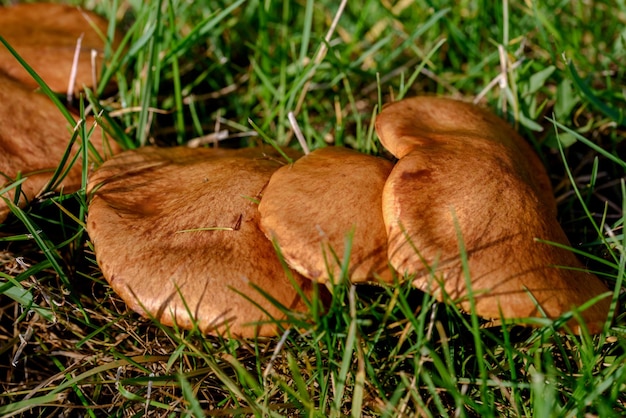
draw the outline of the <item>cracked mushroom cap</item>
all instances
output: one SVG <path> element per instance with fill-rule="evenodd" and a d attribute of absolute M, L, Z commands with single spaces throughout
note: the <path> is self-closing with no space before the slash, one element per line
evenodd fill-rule
<path fill-rule="evenodd" d="M 550 318 L 555 318 L 609 290 L 597 277 L 587 272 L 571 251 L 538 241 L 543 240 L 569 245 L 568 239 L 557 221 L 555 201 L 551 192 L 549 179 L 540 161 L 529 145 L 505 122 L 491 113 L 471 104 L 444 98 L 416 97 L 387 105 L 376 119 L 376 129 L 383 145 L 399 159 L 383 190 L 383 213 L 389 241 L 389 259 L 400 274 L 415 275 L 414 286 L 443 299 L 443 291 L 466 311 L 470 309 L 458 238 L 459 232 L 466 251 L 477 315 L 490 319 L 542 317 L 541 309 Z M 610 298 L 605 298 L 580 313 L 591 333 L 600 332 L 608 314 Z M 572 320 L 569 325 L 578 333 L 578 324 Z"/>
<path fill-rule="evenodd" d="M 276 240 L 287 263 L 302 275 L 318 282 L 339 281 L 341 277 L 343 259 L 347 244 L 348 235 L 352 234 L 347 276 L 353 282 L 383 280 L 389 282 L 394 280 L 387 257 L 387 239 L 381 211 L 381 197 L 383 185 L 392 167 L 392 162 L 340 147 L 328 147 L 319 149 L 276 171 L 272 176 L 259 206 L 261 217 L 261 227 L 268 238 Z"/>
<path fill-rule="evenodd" d="M 19 206 L 24 206 L 42 192 L 60 163 L 73 135 L 72 127 L 54 104 L 47 96 L 37 93 L 8 77 L 0 72 L 0 191 L 19 177 L 27 179 L 20 186 Z M 100 129 L 95 128 L 89 140 L 102 158 L 120 150 L 115 141 L 106 141 L 103 137 Z M 57 189 L 62 189 L 66 192 L 72 192 L 81 187 L 82 178 L 80 161 L 73 165 Z M 4 220 L 10 211 L 4 200 L 0 198 L 0 223 Z M 15 187 L 0 196 L 15 201 Z M 72 155 L 76 154 L 80 148 L 80 139 L 72 146 Z M 93 118 L 88 118 L 85 124 L 88 130 L 95 124 Z M 90 160 L 95 155 L 90 151 Z"/>
<path fill-rule="evenodd" d="M 151 316 L 165 324 L 191 328 L 195 321 L 203 332 L 215 334 L 228 333 L 244 337 L 275 335 L 279 327 L 271 318 L 281 321 L 285 314 L 254 287 L 260 288 L 279 304 L 290 310 L 306 311 L 306 306 L 290 280 L 272 244 L 258 228 L 258 200 L 272 173 L 281 166 L 280 157 L 271 150 L 247 149 L 236 150 L 146 147 L 123 153 L 105 163 L 91 178 L 89 185 L 93 195 L 89 208 L 87 229 L 95 248 L 97 261 L 110 285 L 132 309 L 143 315 Z M 293 272 L 294 281 L 310 296 L 314 284 Z"/>
<path fill-rule="evenodd" d="M 83 85 L 94 88 L 94 73 L 100 70 L 105 43 L 94 27 L 105 37 L 107 33 L 108 21 L 93 13 L 76 7 L 58 4 L 42 3 L 34 3 L 0 7 L 0 34 L 18 53 L 44 80 L 53 91 L 60 92 L 67 91 L 78 38 L 83 36 L 79 55 L 76 78 L 76 86 L 81 90 Z M 40 86 L 4 46 L 0 46 L 0 71 L 34 89 Z M 96 69 L 93 68 L 91 55 L 94 50 L 97 54 Z"/>

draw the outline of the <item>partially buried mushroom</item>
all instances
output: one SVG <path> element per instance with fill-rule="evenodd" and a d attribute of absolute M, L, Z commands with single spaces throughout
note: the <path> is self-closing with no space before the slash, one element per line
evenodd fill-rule
<path fill-rule="evenodd" d="M 90 179 L 89 187 L 93 196 L 89 208 L 87 228 L 94 245 L 97 260 L 105 277 L 113 288 L 133 310 L 168 325 L 190 328 L 195 324 L 205 333 L 238 335 L 243 337 L 275 335 L 279 328 L 277 323 L 285 317 L 284 309 L 304 311 L 306 305 L 290 279 L 272 244 L 258 228 L 258 200 L 272 173 L 283 164 L 276 152 L 257 148 L 236 150 L 145 147 L 123 153 L 105 163 Z M 315 284 L 292 272 L 294 282 L 310 298 Z"/>
<path fill-rule="evenodd" d="M 390 282 L 393 278 L 387 257 L 387 239 L 380 204 L 383 186 L 392 167 L 392 163 L 384 159 L 363 154 L 346 148 L 328 147 L 316 150 L 292 164 L 282 167 L 273 174 L 260 202 L 261 226 L 267 237 L 276 240 L 288 264 L 304 276 L 320 282 L 339 281 L 342 276 L 342 268 L 347 267 L 347 277 L 353 282 L 374 281 L 378 280 Z M 348 247 L 350 258 L 344 267 L 344 254 Z"/>
<path fill-rule="evenodd" d="M 44 189 L 63 157 L 74 133 L 74 128 L 47 96 L 34 92 L 29 88 L 9 78 L 0 71 L 0 191 L 16 180 L 26 178 L 18 187 L 12 188 L 0 196 L 15 202 L 20 206 L 24 206 Z M 77 136 L 77 141 L 72 145 L 70 159 L 63 168 L 69 170 L 57 188 L 69 192 L 75 191 L 81 186 L 82 174 L 80 162 L 69 166 L 71 160 L 81 148 L 81 138 Z M 119 146 L 113 141 L 108 141 L 104 138 L 100 129 L 96 127 L 89 138 L 94 150 L 81 150 L 89 153 L 90 161 L 97 161 L 119 150 Z M 0 223 L 4 220 L 9 212 L 5 199 L 0 199 Z M 94 127 L 93 117 L 83 122 L 85 129 L 90 130 Z M 19 189 L 19 194 L 16 199 L 16 193 Z"/>
<path fill-rule="evenodd" d="M 78 41 L 81 40 L 76 70 L 75 85 L 79 89 L 86 85 L 92 88 L 101 68 L 108 21 L 91 12 L 67 5 L 45 3 L 23 4 L 0 7 L 0 34 L 36 72 L 40 75 L 53 91 L 60 92 L 67 91 Z M 4 46 L 0 45 L 0 71 L 34 89 L 39 85 Z M 116 48 L 119 42 L 115 41 L 112 48 Z M 92 62 L 92 51 L 96 53 Z"/>
<path fill-rule="evenodd" d="M 471 304 L 462 258 L 461 241 L 467 257 L 468 276 L 478 315 L 491 319 L 541 317 L 555 318 L 609 290 L 596 276 L 587 272 L 571 251 L 542 241 L 570 245 L 556 218 L 556 206 L 545 169 L 528 144 L 505 122 L 491 113 L 471 104 L 443 98 L 416 97 L 387 105 L 377 118 L 376 128 L 383 145 L 400 159 L 391 173 L 383 191 L 383 213 L 389 239 L 389 259 L 399 273 L 415 275 L 414 285 L 443 299 L 445 293 L 468 312 Z M 582 312 L 581 316 L 590 332 L 598 333 L 607 319 L 610 299 L 605 297 Z M 576 333 L 581 331 L 573 319 L 569 324 Z"/>

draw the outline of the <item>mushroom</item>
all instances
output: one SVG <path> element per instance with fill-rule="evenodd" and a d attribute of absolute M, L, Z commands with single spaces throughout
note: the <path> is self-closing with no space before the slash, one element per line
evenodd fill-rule
<path fill-rule="evenodd" d="M 105 45 L 102 37 L 107 34 L 108 21 L 93 13 L 68 5 L 41 3 L 29 4 L 24 3 L 0 8 L 0 34 L 18 53 L 44 80 L 53 91 L 62 92 L 68 90 L 77 42 L 81 37 L 80 50 L 76 72 L 76 84 L 80 89 L 84 85 L 94 88 L 96 69 L 93 68 L 91 52 L 95 50 L 98 54 L 96 62 L 98 67 L 102 62 L 102 55 Z M 6 48 L 0 45 L 0 71 L 32 88 L 38 88 L 38 84 Z"/>
<path fill-rule="evenodd" d="M 396 102 L 385 107 L 376 119 L 376 129 L 383 145 L 399 159 L 383 189 L 383 214 L 389 241 L 388 253 L 392 265 L 400 274 L 414 275 L 414 285 L 442 300 L 446 294 L 468 312 L 471 306 L 469 284 L 478 316 L 497 320 L 545 316 L 555 318 L 609 290 L 596 276 L 587 272 L 571 251 L 542 241 L 570 245 L 556 218 L 556 205 L 545 169 L 529 145 L 505 122 L 491 113 L 471 104 L 444 98 L 417 97 Z M 611 299 L 605 297 L 582 312 L 581 316 L 591 333 L 600 332 L 607 318 Z M 467 257 L 469 283 L 466 281 L 461 246 Z M 568 324 L 579 334 L 578 325 L 573 318 Z"/>
<path fill-rule="evenodd" d="M 16 188 L 11 189 L 0 196 L 17 202 L 19 206 L 24 206 L 44 189 L 65 153 L 73 133 L 70 125 L 52 101 L 46 96 L 35 92 L 0 72 L 0 191 L 19 177 L 27 179 L 20 184 L 20 194 L 17 200 L 15 196 Z M 102 158 L 120 149 L 114 141 L 107 142 L 99 129 L 94 129 L 89 141 Z M 66 192 L 76 191 L 81 185 L 81 164 L 74 164 L 56 190 L 62 189 Z M 9 209 L 5 200 L 0 198 L 0 223 L 4 220 L 9 213 Z M 80 139 L 72 147 L 71 155 L 74 156 L 80 149 Z M 89 117 L 85 122 L 85 129 L 90 129 L 95 121 Z M 94 156 L 90 151 L 90 159 L 95 161 Z"/>
<path fill-rule="evenodd" d="M 286 271 L 272 244 L 258 228 L 258 200 L 271 175 L 281 164 L 277 152 L 255 149 L 237 150 L 145 147 L 122 153 L 102 165 L 90 178 L 89 189 L 93 195 L 89 208 L 87 229 L 95 248 L 96 258 L 105 278 L 131 309 L 145 316 L 150 316 L 164 324 L 190 328 L 196 324 L 204 333 L 237 335 L 243 337 L 275 335 L 285 315 L 284 309 L 304 311 L 307 305 L 293 285 L 299 286 L 308 298 L 312 295 L 314 284 L 295 273 Z"/>
<path fill-rule="evenodd" d="M 259 211 L 261 215 L 261 228 L 268 238 L 276 240 L 287 263 L 302 275 L 319 282 L 338 281 L 342 278 L 342 264 L 349 239 L 351 245 L 347 276 L 353 283 L 374 280 L 392 281 L 393 277 L 387 258 L 387 239 L 380 206 L 383 185 L 392 167 L 392 162 L 339 147 L 328 147 L 316 150 L 290 165 L 282 167 L 273 174 L 261 200 Z"/>

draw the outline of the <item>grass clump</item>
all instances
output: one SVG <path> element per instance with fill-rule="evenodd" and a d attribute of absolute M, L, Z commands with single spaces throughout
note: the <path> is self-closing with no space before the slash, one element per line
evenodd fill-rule
<path fill-rule="evenodd" d="M 16 209 L 0 228 L 0 415 L 171 416 L 293 416 L 613 416 L 626 415 L 626 332 L 624 306 L 626 187 L 623 180 L 626 163 L 624 72 L 626 6 L 618 2 L 485 2 L 401 1 L 394 4 L 377 0 L 349 2 L 340 14 L 340 3 L 328 1 L 210 1 L 193 4 L 173 0 L 148 3 L 122 0 L 110 2 L 85 1 L 80 4 L 108 17 L 125 32 L 124 49 L 111 52 L 106 74 L 118 81 L 119 94 L 101 100 L 97 90 L 87 98 L 113 136 L 128 148 L 151 144 L 168 145 L 220 141 L 223 146 L 246 146 L 259 140 L 260 133 L 283 145 L 295 143 L 287 115 L 293 112 L 311 150 L 332 143 L 375 154 L 383 153 L 373 131 L 373 114 L 389 99 L 425 93 L 479 100 L 515 125 L 540 154 L 554 182 L 563 227 L 589 267 L 614 290 L 615 315 L 600 336 L 558 334 L 559 320 L 531 329 L 513 326 L 477 327 L 484 324 L 411 288 L 406 282 L 382 288 L 337 284 L 329 312 L 279 338 L 250 341 L 209 337 L 194 332 L 165 328 L 130 313 L 103 281 L 84 231 L 85 191 L 43 199 L 25 210 Z"/>

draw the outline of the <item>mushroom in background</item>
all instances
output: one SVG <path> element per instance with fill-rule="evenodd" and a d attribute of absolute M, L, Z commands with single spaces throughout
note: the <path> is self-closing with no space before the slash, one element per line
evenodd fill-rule
<path fill-rule="evenodd" d="M 609 290 L 596 276 L 587 272 L 571 251 L 537 241 L 537 239 L 570 245 L 556 218 L 556 205 L 545 169 L 529 145 L 504 121 L 492 114 L 473 105 L 445 98 L 417 97 L 396 102 L 385 107 L 376 120 L 376 129 L 383 145 L 399 159 L 383 189 L 383 213 L 389 241 L 388 255 L 392 265 L 401 274 L 414 275 L 414 285 L 442 300 L 444 292 L 467 311 L 471 308 L 457 236 L 461 237 L 467 256 L 472 293 L 475 299 L 477 315 L 490 319 L 540 317 L 555 318 Z M 608 314 L 610 299 L 605 298 L 580 313 L 590 332 L 600 332 Z M 573 319 L 570 323 L 576 333 L 581 331 Z"/>
<path fill-rule="evenodd" d="M 68 90 L 77 42 L 82 37 L 79 57 L 77 63 L 75 85 L 80 91 L 84 85 L 94 88 L 94 83 L 102 64 L 102 53 L 106 47 L 102 37 L 107 35 L 108 21 L 91 12 L 67 5 L 44 3 L 35 3 L 0 7 L 0 34 L 43 79 L 54 92 L 64 92 Z M 6 48 L 0 45 L 0 70 L 16 80 L 33 89 L 39 88 L 38 84 Z M 94 69 L 91 56 L 92 51 L 97 52 Z M 117 48 L 117 41 L 112 48 Z"/>
<path fill-rule="evenodd" d="M 302 275 L 319 282 L 340 281 L 347 236 L 352 231 L 350 256 L 347 275 L 352 282 L 375 281 L 379 280 L 391 282 L 393 277 L 387 258 L 387 239 L 380 205 L 383 186 L 392 167 L 392 162 L 344 148 L 328 147 L 319 149 L 299 159 L 293 164 L 282 167 L 273 174 L 261 200 L 259 211 L 261 215 L 261 228 L 269 239 L 276 240 L 287 263 Z"/>
<path fill-rule="evenodd" d="M 72 127 L 50 99 L 17 82 L 0 72 L 0 190 L 10 184 L 18 177 L 28 177 L 20 186 L 19 206 L 24 206 L 41 192 L 50 180 L 65 153 L 72 135 Z M 113 141 L 108 141 L 104 138 L 100 129 L 95 128 L 89 140 L 100 156 L 104 158 L 120 150 L 119 146 Z M 81 187 L 82 177 L 81 164 L 74 164 L 57 189 L 62 189 L 66 192 L 72 192 Z M 9 209 L 4 199 L 0 199 L 0 223 L 4 220 L 9 213 Z M 15 201 L 15 188 L 3 194 L 2 197 Z M 79 140 L 72 146 L 72 156 L 81 149 Z M 90 129 L 94 123 L 93 117 L 84 121 L 86 129 Z"/>
<path fill-rule="evenodd" d="M 20 196 L 16 199 L 16 187 L 1 196 L 16 202 L 22 207 L 42 191 L 59 164 L 69 145 L 73 128 L 49 98 L 34 92 L 39 86 L 6 47 L 0 45 L 0 190 L 11 184 L 15 179 L 29 177 L 19 186 Z M 100 68 L 105 44 L 100 35 L 107 33 L 108 21 L 94 14 L 68 5 L 37 3 L 0 7 L 0 34 L 41 77 L 52 90 L 58 92 L 67 92 L 74 62 L 77 40 L 82 37 L 80 53 L 77 61 L 75 87 L 87 86 L 94 89 L 97 75 L 92 62 L 91 51 L 99 52 L 94 63 Z M 106 142 L 100 129 L 95 129 L 89 139 L 99 156 L 104 158 L 119 151 L 120 147 L 112 140 Z M 80 164 L 75 164 L 57 189 L 72 193 L 81 186 L 82 177 Z M 0 198 L 0 223 L 5 219 L 9 211 L 6 201 Z M 86 128 L 91 129 L 95 123 L 93 117 L 84 121 Z M 81 144 L 77 143 L 72 148 L 72 157 L 78 152 Z M 90 160 L 95 161 L 99 160 L 93 156 L 90 151 Z"/>
<path fill-rule="evenodd" d="M 215 334 L 227 333 L 243 337 L 276 335 L 278 328 L 275 322 L 284 318 L 284 313 L 254 288 L 260 288 L 286 309 L 304 311 L 307 307 L 290 280 L 272 244 L 259 229 L 258 200 L 272 173 L 281 166 L 280 157 L 275 151 L 255 149 L 236 150 L 146 147 L 122 153 L 102 165 L 90 179 L 89 189 L 93 196 L 89 208 L 87 229 L 95 248 L 97 261 L 111 286 L 133 310 L 143 315 L 151 316 L 165 324 L 191 328 L 195 322 L 203 332 Z M 311 295 L 315 284 L 292 272 L 294 280 L 306 295 Z"/>

